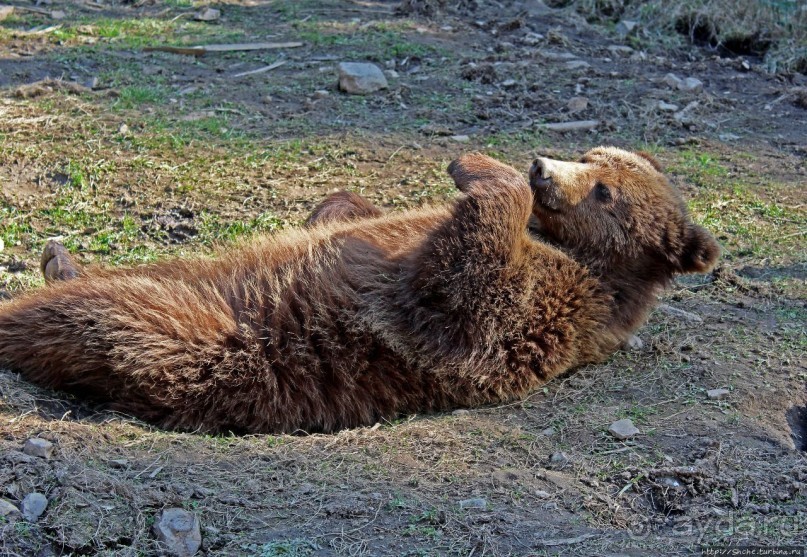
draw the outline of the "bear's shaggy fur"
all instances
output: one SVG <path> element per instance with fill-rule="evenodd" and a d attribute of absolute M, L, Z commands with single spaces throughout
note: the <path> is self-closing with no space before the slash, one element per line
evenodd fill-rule
<path fill-rule="evenodd" d="M 72 391 L 164 427 L 208 431 L 260 432 L 327 431 L 369 424 L 405 413 L 437 411 L 519 398 L 572 367 L 603 360 L 620 346 L 645 319 L 659 292 L 677 273 L 708 271 L 720 251 L 710 234 L 689 220 L 683 203 L 650 157 L 613 148 L 596 148 L 574 164 L 539 158 L 532 166 L 529 184 L 518 171 L 480 154 L 467 155 L 453 162 L 448 170 L 463 195 L 447 206 L 385 214 L 354 194 L 341 193 L 323 202 L 303 229 L 254 240 L 215 259 L 178 260 L 121 270 L 78 270 L 61 246 L 50 244 L 43 257 L 43 269 L 51 285 L 0 306 L 0 363 L 43 385 Z M 527 232 L 531 215 L 538 232 Z"/>

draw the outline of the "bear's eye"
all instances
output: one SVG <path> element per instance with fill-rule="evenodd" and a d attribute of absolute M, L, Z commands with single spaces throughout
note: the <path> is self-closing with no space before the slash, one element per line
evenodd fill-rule
<path fill-rule="evenodd" d="M 610 202 L 612 199 L 612 195 L 610 190 L 607 186 L 600 182 L 595 185 L 594 189 L 597 200 L 604 203 Z"/>

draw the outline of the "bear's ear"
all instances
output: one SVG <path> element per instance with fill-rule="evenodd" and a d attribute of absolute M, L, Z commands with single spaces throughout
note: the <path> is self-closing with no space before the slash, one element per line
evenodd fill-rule
<path fill-rule="evenodd" d="M 720 253 L 720 248 L 717 242 L 711 234 L 704 228 L 698 225 L 690 224 L 687 230 L 687 237 L 680 262 L 682 272 L 687 273 L 704 273 L 710 271 L 716 263 Z"/>
<path fill-rule="evenodd" d="M 653 168 L 659 172 L 663 173 L 663 169 L 661 165 L 657 159 L 651 154 L 647 152 L 643 151 L 637 151 L 636 154 L 649 162 Z"/>

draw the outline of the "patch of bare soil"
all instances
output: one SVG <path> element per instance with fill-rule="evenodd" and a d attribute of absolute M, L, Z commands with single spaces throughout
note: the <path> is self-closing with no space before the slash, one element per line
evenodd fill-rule
<path fill-rule="evenodd" d="M 726 57 L 707 49 L 669 48 L 642 35 L 624 38 L 567 10 L 549 9 L 539 2 L 223 2 L 215 42 L 304 40 L 305 46 L 278 54 L 185 56 L 147 52 L 129 43 L 103 42 L 117 20 L 191 21 L 195 11 L 181 3 L 133 2 L 52 5 L 68 12 L 63 24 L 90 26 L 56 38 L 46 34 L 0 35 L 0 225 L 13 240 L 0 251 L 0 292 L 32 287 L 43 238 L 63 234 L 88 262 L 199 252 L 242 231 L 265 231 L 299 222 L 327 192 L 350 187 L 391 210 L 450 198 L 454 193 L 441 169 L 460 152 L 482 148 L 526 169 L 536 152 L 569 157 L 599 143 L 654 149 L 690 200 L 706 195 L 725 181 L 751 176 L 760 187 L 719 198 L 705 211 L 727 244 L 749 232 L 761 215 L 788 228 L 789 245 L 761 237 L 760 245 L 793 246 L 804 234 L 807 111 L 803 103 L 805 75 L 769 75 L 754 56 Z M 514 404 L 399 420 L 331 435 L 220 437 L 161 431 L 65 395 L 36 388 L 8 371 L 0 372 L 0 498 L 19 509 L 31 493 L 44 494 L 48 503 L 41 516 L 25 518 L 0 506 L 0 555 L 156 555 L 163 551 L 152 530 L 160 509 L 181 507 L 201 519 L 201 555 L 611 555 L 692 555 L 703 545 L 807 545 L 807 403 L 805 250 L 744 252 L 733 247 L 713 276 L 679 281 L 662 301 L 676 311 L 657 310 L 640 333 L 645 348 L 615 355 L 607 364 L 583 368 Z M 390 88 L 366 97 L 347 97 L 335 89 L 335 64 L 343 60 L 369 60 L 387 70 Z M 630 418 L 640 434 L 620 441 L 607 431 L 613 421 Z M 49 459 L 23 452 L 29 438 L 48 439 L 55 447 Z M 563 133 L 545 129 L 543 124 L 595 120 L 592 130 Z M 235 74 L 269 65 L 282 55 L 287 64 L 265 73 L 236 79 Z M 8 25 L 19 31 L 52 23 L 48 15 Z M 94 90 L 74 89 L 31 83 L 58 77 Z M 700 80 L 689 90 L 667 75 Z"/>

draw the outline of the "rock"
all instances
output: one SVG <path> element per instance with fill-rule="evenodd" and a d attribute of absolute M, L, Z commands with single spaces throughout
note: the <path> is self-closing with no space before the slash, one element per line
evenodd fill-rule
<path fill-rule="evenodd" d="M 730 393 L 729 389 L 721 388 L 707 390 L 707 395 L 708 399 L 713 400 L 721 400 L 727 397 Z"/>
<path fill-rule="evenodd" d="M 211 8 L 208 7 L 202 10 L 195 15 L 194 19 L 198 21 L 214 21 L 218 20 L 221 16 L 221 11 L 217 9 Z"/>
<path fill-rule="evenodd" d="M 516 86 L 517 85 L 517 81 L 513 79 L 509 79 L 503 82 L 502 82 L 501 86 L 506 89 L 512 88 Z"/>
<path fill-rule="evenodd" d="M 30 522 L 35 522 L 46 510 L 48 503 L 47 499 L 42 493 L 34 492 L 29 494 L 22 500 L 21 509 L 23 517 Z"/>
<path fill-rule="evenodd" d="M 570 460 L 566 454 L 559 451 L 552 454 L 549 459 L 549 463 L 551 467 L 556 469 L 560 469 L 564 467 L 569 464 Z"/>
<path fill-rule="evenodd" d="M 556 429 L 550 426 L 541 431 L 541 434 L 547 437 L 551 437 L 555 435 L 556 433 Z"/>
<path fill-rule="evenodd" d="M 63 10 L 54 10 L 50 12 L 51 19 L 52 18 L 58 20 L 66 19 L 67 15 Z"/>
<path fill-rule="evenodd" d="M 611 45 L 607 47 L 608 51 L 614 55 L 620 55 L 627 56 L 633 53 L 634 49 L 628 46 L 624 45 Z"/>
<path fill-rule="evenodd" d="M 388 70 L 384 70 L 385 75 L 391 79 L 395 79 L 399 78 L 399 74 L 396 70 L 392 69 L 386 69 Z"/>
<path fill-rule="evenodd" d="M 166 508 L 159 514 L 154 523 L 153 530 L 156 537 L 165 547 L 168 552 L 179 557 L 190 557 L 198 551 L 201 545 L 200 520 L 192 513 L 180 508 Z"/>
<path fill-rule="evenodd" d="M 330 96 L 330 95 L 329 91 L 325 90 L 315 90 L 312 96 L 315 100 L 319 100 L 324 99 Z"/>
<path fill-rule="evenodd" d="M 470 137 L 467 135 L 451 135 L 450 139 L 456 142 L 462 143 L 466 143 L 470 141 Z"/>
<path fill-rule="evenodd" d="M 683 489 L 684 487 L 677 478 L 670 476 L 666 476 L 661 478 L 656 481 L 664 487 L 672 489 Z"/>
<path fill-rule="evenodd" d="M 460 509 L 472 509 L 487 510 L 487 503 L 486 499 L 482 498 L 470 498 L 472 499 L 463 500 L 459 502 Z"/>
<path fill-rule="evenodd" d="M 571 70 L 584 69 L 590 67 L 589 63 L 582 60 L 571 60 L 563 64 L 567 70 Z"/>
<path fill-rule="evenodd" d="M 540 498 L 541 499 L 545 499 L 551 497 L 551 494 L 546 491 L 542 490 L 536 490 L 534 493 L 536 497 Z"/>
<path fill-rule="evenodd" d="M 657 310 L 669 316 L 674 317 L 686 322 L 697 324 L 703 323 L 703 319 L 696 314 L 665 304 L 660 304 L 657 308 Z"/>
<path fill-rule="evenodd" d="M 20 514 L 20 510 L 13 504 L 5 499 L 0 498 L 0 517 L 16 516 Z"/>
<path fill-rule="evenodd" d="M 703 82 L 696 78 L 692 77 L 688 77 L 684 79 L 679 78 L 678 76 L 672 73 L 668 73 L 663 80 L 665 84 L 672 88 L 687 92 L 697 92 L 703 89 Z"/>
<path fill-rule="evenodd" d="M 663 82 L 671 88 L 678 89 L 682 81 L 678 76 L 672 73 L 669 73 L 664 77 Z"/>
<path fill-rule="evenodd" d="M 638 351 L 642 350 L 644 346 L 643 342 L 640 337 L 636 335 L 632 335 L 624 342 L 622 349 L 625 351 Z"/>
<path fill-rule="evenodd" d="M 567 104 L 567 108 L 572 114 L 580 112 L 585 110 L 588 106 L 588 98 L 580 96 L 575 96 L 570 99 Z"/>
<path fill-rule="evenodd" d="M 12 6 L 4 5 L 0 5 L 0 21 L 1 21 L 12 15 L 14 11 L 14 7 Z"/>
<path fill-rule="evenodd" d="M 522 43 L 528 46 L 534 46 L 541 43 L 544 39 L 544 36 L 540 34 L 532 32 L 528 32 L 521 40 Z"/>
<path fill-rule="evenodd" d="M 638 22 L 630 20 L 622 20 L 616 25 L 616 30 L 621 36 L 625 37 L 627 36 L 636 30 L 638 26 Z"/>
<path fill-rule="evenodd" d="M 4 247 L 4 242 L 2 238 L 0 238 L 0 252 L 2 252 L 3 251 L 5 246 Z"/>
<path fill-rule="evenodd" d="M 621 419 L 611 424 L 608 430 L 608 432 L 618 440 L 626 440 L 631 438 L 640 433 L 640 432 L 634 425 L 630 419 Z"/>
<path fill-rule="evenodd" d="M 388 83 L 383 73 L 379 67 L 373 64 L 367 63 L 360 63 L 344 62 L 339 64 L 338 68 L 339 78 L 339 89 L 348 93 L 360 95 L 368 94 L 379 90 L 388 88 Z"/>
<path fill-rule="evenodd" d="M 112 459 L 107 461 L 110 467 L 120 469 L 126 469 L 129 465 L 129 461 L 126 459 Z"/>
<path fill-rule="evenodd" d="M 459 416 L 465 416 L 470 414 L 469 410 L 465 409 L 457 409 L 452 412 L 452 415 Z"/>
<path fill-rule="evenodd" d="M 98 88 L 99 83 L 99 79 L 97 76 L 93 76 L 86 81 L 84 85 L 86 87 L 89 89 L 94 89 Z"/>
<path fill-rule="evenodd" d="M 728 133 L 722 133 L 718 136 L 721 141 L 727 142 L 731 141 L 735 141 L 741 138 L 738 134 Z"/>
<path fill-rule="evenodd" d="M 687 92 L 697 92 L 703 90 L 703 82 L 696 78 L 691 77 L 687 77 L 678 85 L 678 89 Z"/>
<path fill-rule="evenodd" d="M 29 438 L 25 443 L 23 449 L 23 453 L 27 455 L 46 459 L 50 459 L 54 449 L 54 445 L 50 441 L 39 438 Z"/>
<path fill-rule="evenodd" d="M 118 129 L 118 133 L 122 135 L 126 135 L 130 132 L 128 125 L 125 123 L 121 123 Z"/>
<path fill-rule="evenodd" d="M 675 104 L 664 102 L 666 101 L 660 101 L 659 100 L 658 105 L 659 110 L 667 112 L 674 112 L 678 110 L 679 106 Z"/>

